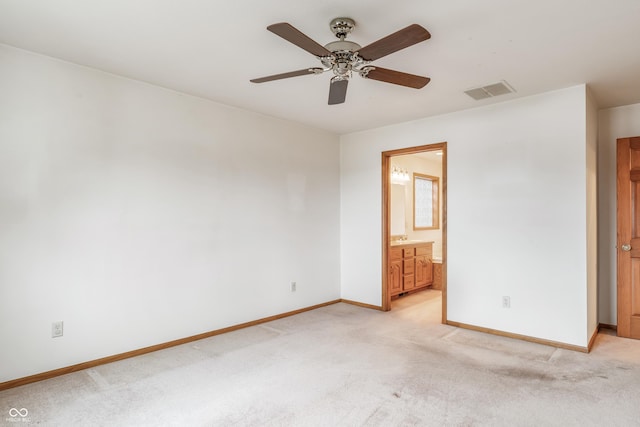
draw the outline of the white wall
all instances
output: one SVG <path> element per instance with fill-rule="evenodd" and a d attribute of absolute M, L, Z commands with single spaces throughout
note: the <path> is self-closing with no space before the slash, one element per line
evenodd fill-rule
<path fill-rule="evenodd" d="M 381 305 L 381 151 L 448 141 L 448 245 L 448 319 L 453 321 L 580 346 L 587 346 L 587 284 L 586 115 L 586 86 L 575 87 L 503 103 L 378 129 L 341 136 L 341 278 L 343 298 Z M 511 309 L 503 309 L 500 302 L 503 295 L 511 296 Z"/>
<path fill-rule="evenodd" d="M 599 299 L 599 321 L 606 324 L 617 325 L 616 274 L 616 143 L 617 138 L 640 136 L 640 104 L 601 110 L 598 114 L 598 225 Z"/>
<path fill-rule="evenodd" d="M 193 97 L 0 45 L 0 330 L 0 382 L 172 340 L 324 302 L 339 298 L 339 140 L 333 134 L 221 105 Z M 64 320 L 63 338 L 51 339 L 51 321 Z M 297 281 L 297 293 L 290 293 L 288 282 Z"/>

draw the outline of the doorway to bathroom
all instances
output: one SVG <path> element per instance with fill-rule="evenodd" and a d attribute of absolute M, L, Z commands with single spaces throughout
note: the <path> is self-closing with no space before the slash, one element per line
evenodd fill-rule
<path fill-rule="evenodd" d="M 441 292 L 442 322 L 446 322 L 446 241 L 447 161 L 446 142 L 382 152 L 382 221 L 383 227 L 382 250 L 382 310 L 388 311 L 395 307 L 406 305 L 407 301 L 424 299 L 429 293 L 439 295 Z"/>

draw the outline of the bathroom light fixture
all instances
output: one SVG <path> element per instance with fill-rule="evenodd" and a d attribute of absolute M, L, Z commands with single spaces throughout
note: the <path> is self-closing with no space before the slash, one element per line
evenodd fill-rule
<path fill-rule="evenodd" d="M 401 169 L 396 166 L 393 166 L 392 169 L 391 177 L 392 181 L 400 183 L 405 183 L 410 181 L 410 176 L 407 170 L 405 169 Z"/>

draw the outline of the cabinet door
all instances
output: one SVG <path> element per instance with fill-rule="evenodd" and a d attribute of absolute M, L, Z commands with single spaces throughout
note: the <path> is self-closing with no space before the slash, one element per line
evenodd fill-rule
<path fill-rule="evenodd" d="M 442 289 L 442 264 L 440 263 L 433 263 L 433 289 L 438 289 L 438 290 Z"/>
<path fill-rule="evenodd" d="M 425 261 L 425 284 L 428 285 L 432 285 L 433 283 L 433 263 L 431 259 L 427 257 Z"/>
<path fill-rule="evenodd" d="M 433 282 L 433 264 L 430 258 L 426 256 L 417 256 L 415 263 L 415 282 L 416 287 L 419 287 L 431 285 Z"/>
<path fill-rule="evenodd" d="M 398 261 L 392 261 L 389 266 L 389 275 L 388 282 L 389 292 L 391 296 L 399 295 L 403 290 L 403 284 L 402 261 L 400 260 Z"/>

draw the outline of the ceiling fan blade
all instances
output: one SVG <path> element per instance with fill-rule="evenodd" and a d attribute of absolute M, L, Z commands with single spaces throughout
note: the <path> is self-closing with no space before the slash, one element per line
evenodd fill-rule
<path fill-rule="evenodd" d="M 363 77 L 371 79 L 403 86 L 419 89 L 423 87 L 430 82 L 430 78 L 406 73 L 379 67 L 372 67 Z"/>
<path fill-rule="evenodd" d="M 431 36 L 427 30 L 418 24 L 413 24 L 370 44 L 360 49 L 358 53 L 360 57 L 367 61 L 373 61 L 400 50 L 429 39 Z"/>
<path fill-rule="evenodd" d="M 318 74 L 324 71 L 322 68 L 308 68 L 305 69 L 284 73 L 263 77 L 249 80 L 254 83 L 261 83 L 276 80 L 299 76 L 311 74 Z"/>
<path fill-rule="evenodd" d="M 330 105 L 340 104 L 345 102 L 348 84 L 349 80 L 345 79 L 339 80 L 332 80 L 330 86 L 330 90 L 329 94 L 328 103 Z"/>
<path fill-rule="evenodd" d="M 288 23 L 281 23 L 273 24 L 267 27 L 268 30 L 314 55 L 318 57 L 330 56 L 331 52 L 304 34 Z"/>

